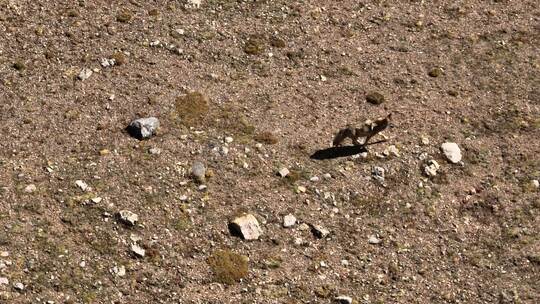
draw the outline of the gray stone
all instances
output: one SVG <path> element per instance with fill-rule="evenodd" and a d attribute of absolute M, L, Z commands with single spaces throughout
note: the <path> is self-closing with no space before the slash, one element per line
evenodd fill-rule
<path fill-rule="evenodd" d="M 127 224 L 134 226 L 138 220 L 138 215 L 128 210 L 121 210 L 118 215 L 121 221 Z"/>
<path fill-rule="evenodd" d="M 313 234 L 318 238 L 322 239 L 327 237 L 330 233 L 330 231 L 322 226 L 320 225 L 312 225 L 311 229 Z"/>
<path fill-rule="evenodd" d="M 191 174 L 194 179 L 198 182 L 200 183 L 204 183 L 206 179 L 206 167 L 203 163 L 199 161 L 195 161 L 192 165 L 191 170 Z"/>
<path fill-rule="evenodd" d="M 283 221 L 283 227 L 288 228 L 293 227 L 296 223 L 296 219 L 294 215 L 290 214 L 284 216 Z"/>
<path fill-rule="evenodd" d="M 255 240 L 259 238 L 262 233 L 262 229 L 260 227 L 256 217 L 251 214 L 247 214 L 236 218 L 229 223 L 229 229 L 232 234 L 240 237 L 246 240 Z"/>
<path fill-rule="evenodd" d="M 334 298 L 334 299 L 336 303 L 341 304 L 352 304 L 353 300 L 351 297 L 343 295 L 341 295 Z"/>
<path fill-rule="evenodd" d="M 150 117 L 146 118 L 140 118 L 135 120 L 130 123 L 127 129 L 130 135 L 140 140 L 147 139 L 151 137 L 156 134 L 156 132 L 160 125 L 158 118 L 154 117 Z"/>
<path fill-rule="evenodd" d="M 445 156 L 450 162 L 455 164 L 460 162 L 462 158 L 461 150 L 457 144 L 452 142 L 446 142 L 441 145 L 441 150 Z"/>

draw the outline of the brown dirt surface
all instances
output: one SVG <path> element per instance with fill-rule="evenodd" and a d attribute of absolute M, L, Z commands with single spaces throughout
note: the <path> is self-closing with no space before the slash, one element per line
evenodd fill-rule
<path fill-rule="evenodd" d="M 333 303 L 338 295 L 352 296 L 354 303 L 540 303 L 540 196 L 532 181 L 540 179 L 540 7 L 537 1 L 481 0 L 464 1 L 202 0 L 199 7 L 185 0 L 69 1 L 0 0 L 0 181 L 0 303 Z M 369 146 L 367 155 L 318 160 L 309 159 L 316 150 L 329 148 L 336 132 L 348 124 L 356 125 L 392 113 L 393 125 L 383 132 L 388 141 Z M 246 241 L 231 235 L 227 227 L 230 218 L 247 212 L 256 216 L 264 233 L 257 241 Z M 129 136 L 125 128 L 134 118 L 158 116 L 161 126 L 155 136 L 142 142 Z M 457 142 L 463 155 L 462 165 L 446 161 L 439 148 L 444 141 Z M 190 178 L 192 162 L 201 161 L 207 166 L 205 190 Z M 134 226 L 123 224 L 116 216 L 123 209 L 139 215 Z M 441 164 L 436 176 L 428 178 L 423 169 L 431 159 Z M 330 235 L 320 239 L 311 232 L 313 224 L 329 229 Z M 293 214 L 299 221 L 291 228 L 283 228 L 283 216 Z M 383 97 L 380 104 L 367 102 L 366 95 L 374 92 Z M 136 242 L 146 254 L 138 257 L 129 249 Z M 78 79 L 83 68 L 94 71 L 88 79 Z M 399 149 L 399 155 L 382 153 L 393 144 Z M 291 173 L 283 179 L 276 172 L 285 166 Z M 384 168 L 384 179 L 371 176 Z M 215 265 L 226 265 L 227 270 L 217 272 Z M 218 261 L 225 251 L 230 260 Z"/>

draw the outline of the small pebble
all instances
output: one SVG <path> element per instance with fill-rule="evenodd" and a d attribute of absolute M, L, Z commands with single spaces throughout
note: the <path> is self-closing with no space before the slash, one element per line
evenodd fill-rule
<path fill-rule="evenodd" d="M 284 168 L 279 169 L 278 173 L 281 177 L 285 177 L 291 172 L 286 168 L 284 167 Z"/>
<path fill-rule="evenodd" d="M 24 290 L 24 285 L 22 283 L 18 282 L 14 284 L 13 287 L 17 290 L 21 291 Z"/>
<path fill-rule="evenodd" d="M 140 257 L 144 257 L 145 255 L 145 249 L 139 246 L 138 244 L 134 243 L 133 243 L 130 248 L 133 253 L 137 256 Z"/>
<path fill-rule="evenodd" d="M 9 285 L 9 281 L 8 278 L 4 277 L 0 277 L 0 285 Z"/>
<path fill-rule="evenodd" d="M 307 190 L 307 188 L 303 186 L 298 186 L 297 189 L 298 192 L 301 193 L 305 193 Z"/>
<path fill-rule="evenodd" d="M 225 137 L 225 143 L 232 143 L 234 140 L 232 137 Z"/>
<path fill-rule="evenodd" d="M 27 185 L 24 189 L 24 192 L 27 193 L 32 193 L 36 191 L 37 189 L 36 185 L 32 184 Z"/>
<path fill-rule="evenodd" d="M 381 239 L 380 239 L 375 235 L 371 235 L 368 240 L 369 243 L 372 244 L 377 244 L 381 243 Z"/>
<path fill-rule="evenodd" d="M 317 182 L 321 179 L 317 176 L 314 176 L 310 178 L 310 181 L 313 182 Z"/>
<path fill-rule="evenodd" d="M 283 227 L 288 228 L 293 227 L 296 223 L 296 219 L 294 215 L 290 214 L 287 214 L 283 219 Z"/>
<path fill-rule="evenodd" d="M 155 117 L 149 117 L 145 118 L 141 118 L 134 120 L 128 125 L 127 130 L 131 136 L 140 140 L 147 139 L 155 135 L 160 125 L 159 119 Z"/>
<path fill-rule="evenodd" d="M 206 166 L 200 161 L 195 161 L 192 165 L 191 170 L 191 174 L 195 180 L 196 181 L 200 183 L 204 183 L 206 179 Z"/>
<path fill-rule="evenodd" d="M 339 304 L 351 304 L 353 303 L 353 299 L 351 297 L 343 295 L 340 295 L 335 298 L 335 302 Z"/>
<path fill-rule="evenodd" d="M 533 187 L 538 189 L 539 187 L 540 189 L 540 183 L 539 181 L 534 179 L 535 180 L 531 180 L 531 183 Z"/>
<path fill-rule="evenodd" d="M 256 217 L 251 214 L 247 214 L 236 218 L 229 223 L 229 229 L 232 234 L 240 237 L 245 240 L 255 240 L 259 238 L 262 233 L 262 229 L 261 229 Z"/>
<path fill-rule="evenodd" d="M 439 168 L 440 170 L 440 165 L 435 160 L 431 160 L 427 163 L 429 164 L 424 168 L 424 173 L 429 177 L 433 177 L 437 175 Z"/>
<path fill-rule="evenodd" d="M 318 238 L 322 239 L 327 237 L 330 233 L 330 231 L 322 226 L 320 225 L 313 225 L 312 228 L 312 233 Z"/>
<path fill-rule="evenodd" d="M 82 81 L 86 80 L 86 79 L 90 78 L 93 73 L 93 71 L 92 70 L 87 68 L 83 68 L 80 72 L 78 76 L 78 79 Z"/>
<path fill-rule="evenodd" d="M 121 210 L 118 214 L 121 221 L 127 224 L 134 226 L 138 220 L 138 215 L 128 210 Z"/>
<path fill-rule="evenodd" d="M 76 180 L 75 183 L 82 191 L 86 191 L 90 189 L 89 188 L 88 186 L 84 181 L 80 180 Z"/>
<path fill-rule="evenodd" d="M 157 155 L 161 154 L 161 149 L 153 147 L 154 148 L 150 148 L 149 151 L 149 153 L 153 155 Z"/>

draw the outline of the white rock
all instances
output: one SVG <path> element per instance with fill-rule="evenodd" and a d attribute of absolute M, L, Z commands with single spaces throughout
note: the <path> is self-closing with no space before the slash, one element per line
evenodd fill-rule
<path fill-rule="evenodd" d="M 188 3 L 192 6 L 198 8 L 199 8 L 202 2 L 202 0 L 188 0 Z"/>
<path fill-rule="evenodd" d="M 452 142 L 446 142 L 441 145 L 441 149 L 446 158 L 451 162 L 455 164 L 460 162 L 462 158 L 461 150 L 457 144 Z"/>
<path fill-rule="evenodd" d="M 36 185 L 32 184 L 27 185 L 24 189 L 24 192 L 27 193 L 32 193 L 36 191 L 37 189 Z"/>
<path fill-rule="evenodd" d="M 138 215 L 128 210 L 122 210 L 119 212 L 119 216 L 120 218 L 124 223 L 132 225 L 132 226 L 135 225 L 138 220 Z"/>
<path fill-rule="evenodd" d="M 122 265 L 118 266 L 114 266 L 112 269 L 112 273 L 117 276 L 120 277 L 122 277 L 126 275 L 126 270 L 124 266 Z"/>
<path fill-rule="evenodd" d="M 89 78 L 93 73 L 93 71 L 92 70 L 87 68 L 83 68 L 80 72 L 78 76 L 78 79 L 82 81 L 83 81 Z"/>
<path fill-rule="evenodd" d="M 224 146 L 221 148 L 221 154 L 225 156 L 228 155 L 229 151 L 229 148 Z"/>
<path fill-rule="evenodd" d="M 326 174 L 323 174 L 323 178 L 327 179 L 331 179 L 332 177 L 332 175 L 328 173 L 324 173 Z"/>
<path fill-rule="evenodd" d="M 82 191 L 86 191 L 90 189 L 89 188 L 88 186 L 84 181 L 80 180 L 76 180 L 75 183 Z"/>
<path fill-rule="evenodd" d="M 91 199 L 92 202 L 96 204 L 100 203 L 102 200 L 102 198 L 100 197 L 95 197 Z"/>
<path fill-rule="evenodd" d="M 145 249 L 139 246 L 138 244 L 134 243 L 131 246 L 131 250 L 136 256 L 140 257 L 144 257 L 145 255 Z"/>
<path fill-rule="evenodd" d="M 293 227 L 296 223 L 296 217 L 294 215 L 290 214 L 284 216 L 283 221 L 283 227 L 288 228 Z"/>
<path fill-rule="evenodd" d="M 246 215 L 238 217 L 229 223 L 229 228 L 232 233 L 241 237 L 246 240 L 255 240 L 259 238 L 262 233 L 262 229 L 260 227 L 256 217 L 251 214 L 246 214 Z"/>
<path fill-rule="evenodd" d="M 424 172 L 428 177 L 432 177 L 436 176 L 439 169 L 440 169 L 440 165 L 435 160 L 431 160 L 427 163 L 429 164 L 424 168 Z"/>
<path fill-rule="evenodd" d="M 283 167 L 284 168 L 279 169 L 278 174 L 282 177 L 286 177 L 290 172 L 287 168 Z"/>
<path fill-rule="evenodd" d="M 430 144 L 430 141 L 428 137 L 424 136 L 423 137 L 422 135 L 421 140 L 422 145 L 426 146 Z"/>
<path fill-rule="evenodd" d="M 308 189 L 304 186 L 298 186 L 297 189 L 298 192 L 301 193 L 305 193 L 307 190 Z"/>
<path fill-rule="evenodd" d="M 531 183 L 533 187 L 538 189 L 539 187 L 540 189 L 540 182 L 537 180 L 531 180 Z"/>
<path fill-rule="evenodd" d="M 342 295 L 335 297 L 335 302 L 339 304 L 352 304 L 353 300 L 351 297 L 343 295 Z"/>
<path fill-rule="evenodd" d="M 24 290 L 24 285 L 22 283 L 18 282 L 14 284 L 13 287 L 17 290 L 21 291 Z"/>
<path fill-rule="evenodd" d="M 7 251 L 3 251 L 1 252 L 0 253 L 0 257 L 6 258 L 4 257 L 9 257 L 9 252 Z"/>
<path fill-rule="evenodd" d="M 314 176 L 310 178 L 310 181 L 313 182 L 317 182 L 321 179 L 317 176 Z"/>
<path fill-rule="evenodd" d="M 234 141 L 233 137 L 225 137 L 224 141 L 226 142 L 224 143 L 232 143 Z"/>
<path fill-rule="evenodd" d="M 0 277 L 0 285 L 9 285 L 9 281 L 8 278 L 4 277 Z"/>
<path fill-rule="evenodd" d="M 375 235 L 371 235 L 368 240 L 369 243 L 372 244 L 377 244 L 381 243 L 381 239 L 380 239 Z"/>

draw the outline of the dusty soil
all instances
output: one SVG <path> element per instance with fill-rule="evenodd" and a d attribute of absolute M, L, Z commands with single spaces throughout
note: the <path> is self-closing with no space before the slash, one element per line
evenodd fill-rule
<path fill-rule="evenodd" d="M 0 0 L 0 115 L 3 137 L 0 143 L 0 276 L 9 282 L 0 286 L 0 303 L 331 303 L 338 294 L 352 297 L 356 303 L 538 303 L 540 299 L 540 199 L 532 180 L 540 178 L 540 54 L 540 11 L 537 1 L 327 1 L 253 1 L 203 0 L 199 8 L 184 1 L 56 1 Z M 338 128 L 393 113 L 393 126 L 384 132 L 389 141 L 369 147 L 369 156 L 310 160 L 312 152 L 329 147 Z M 264 232 L 258 241 L 245 241 L 230 234 L 226 223 L 242 211 L 256 215 Z M 157 136 L 142 142 L 129 136 L 124 129 L 133 118 L 156 116 L 162 122 Z M 213 171 L 202 192 L 189 176 L 189 167 L 198 159 Z M 463 154 L 463 165 L 447 163 L 438 147 L 447 140 L 458 143 Z M 124 208 L 139 215 L 139 223 L 132 228 L 120 222 L 114 215 Z M 423 172 L 426 161 L 434 159 L 442 166 L 437 176 L 428 179 Z M 302 224 L 321 225 L 331 231 L 327 238 L 318 239 Z M 217 273 L 211 266 L 244 267 L 246 259 L 233 254 L 248 256 L 247 271 Z M 293 228 L 282 228 L 282 216 L 291 213 L 299 220 Z M 385 100 L 380 106 L 366 102 L 366 94 L 382 93 Z M 136 257 L 129 248 L 135 239 L 146 252 L 145 258 Z M 371 176 L 375 166 L 386 169 L 383 184 Z M 379 154 L 392 144 L 401 150 L 399 157 Z M 87 80 L 77 79 L 83 68 L 95 70 Z M 102 58 L 115 58 L 116 66 L 101 67 Z M 283 166 L 292 172 L 286 179 L 275 174 Z M 74 181 L 83 180 L 90 188 L 83 192 Z M 149 148 L 161 149 L 161 154 L 149 153 Z M 125 266 L 125 276 L 113 271 Z"/>

